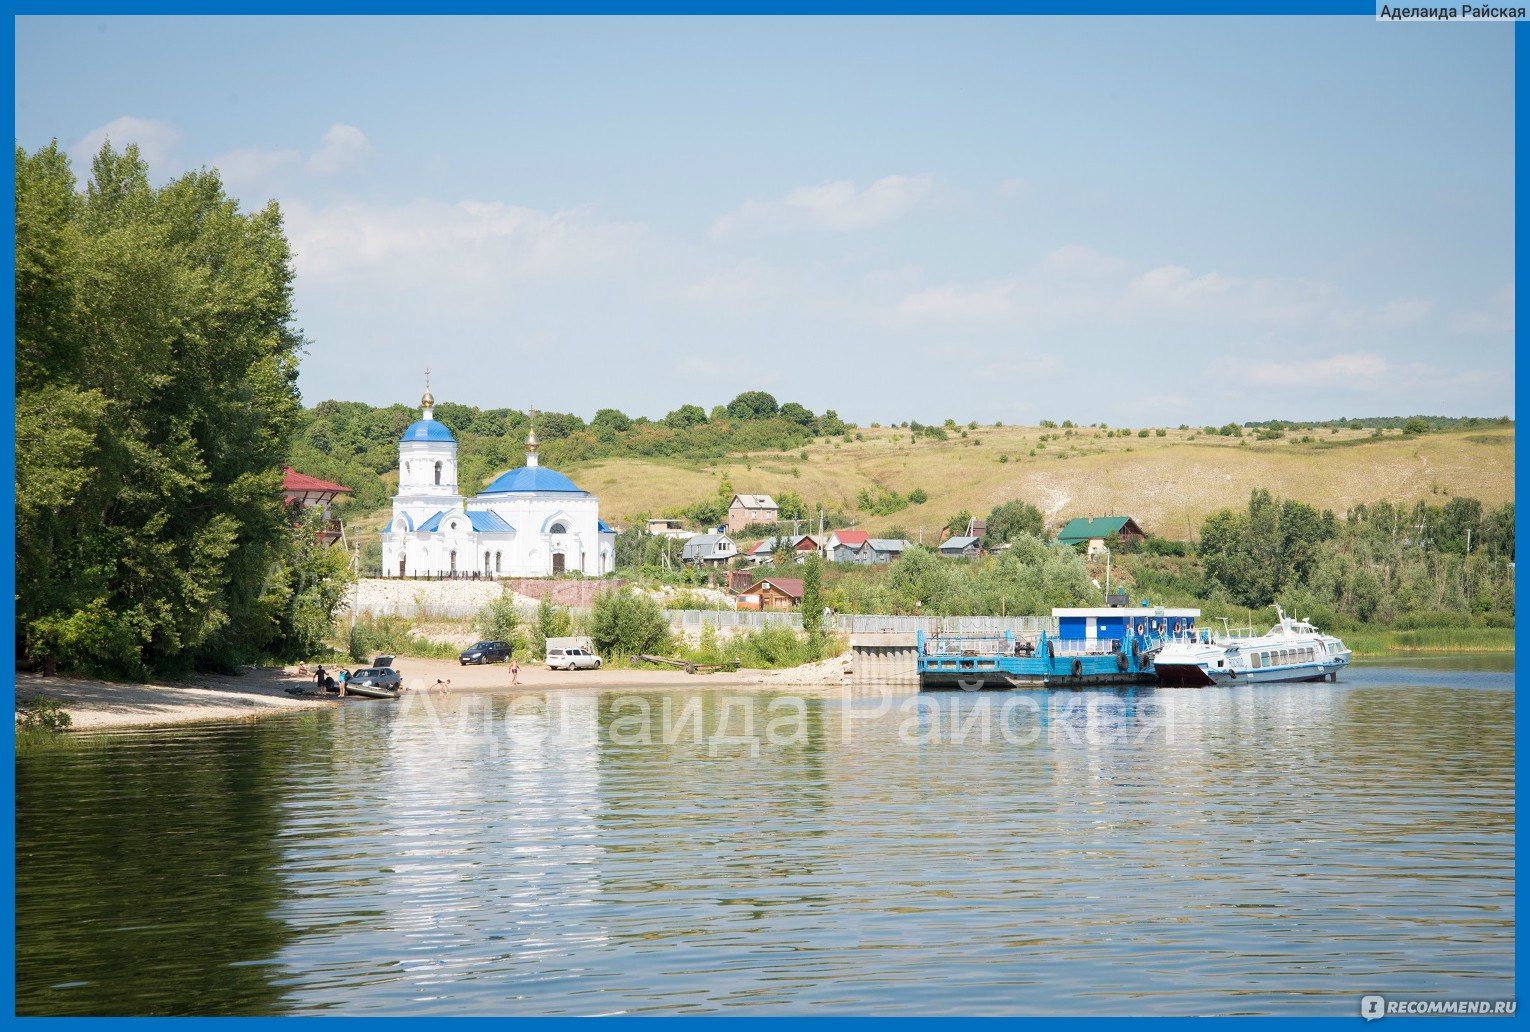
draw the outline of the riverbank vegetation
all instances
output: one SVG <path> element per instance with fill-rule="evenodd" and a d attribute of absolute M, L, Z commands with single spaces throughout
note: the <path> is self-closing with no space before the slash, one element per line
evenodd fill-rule
<path fill-rule="evenodd" d="M 304 418 L 296 386 L 297 361 L 304 342 L 293 321 L 291 256 L 277 205 L 242 214 L 212 170 L 193 171 L 156 188 L 137 150 L 101 148 L 82 192 L 67 158 L 55 143 L 32 154 L 16 149 L 16 622 L 17 653 L 40 667 L 134 679 L 201 669 L 228 669 L 262 655 L 300 654 L 324 636 L 346 572 L 344 560 L 312 547 L 312 529 L 284 509 L 279 485 L 293 437 Z"/>

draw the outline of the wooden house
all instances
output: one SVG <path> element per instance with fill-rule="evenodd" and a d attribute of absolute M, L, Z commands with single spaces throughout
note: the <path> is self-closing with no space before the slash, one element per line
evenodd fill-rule
<path fill-rule="evenodd" d="M 804 591 L 802 579 L 766 577 L 754 582 L 737 596 L 737 608 L 741 610 L 790 610 L 799 605 Z"/>

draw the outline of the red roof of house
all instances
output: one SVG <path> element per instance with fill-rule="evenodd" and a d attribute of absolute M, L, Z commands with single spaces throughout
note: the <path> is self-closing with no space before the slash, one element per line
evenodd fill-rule
<path fill-rule="evenodd" d="M 785 578 L 765 577 L 754 583 L 741 594 L 751 594 L 756 593 L 755 589 L 764 584 L 768 583 L 793 598 L 801 598 L 803 594 L 803 580 L 799 578 Z"/>
<path fill-rule="evenodd" d="M 354 493 L 350 488 L 334 483 L 299 473 L 289 466 L 285 470 L 283 481 L 281 487 L 284 492 L 319 492 Z"/>
<path fill-rule="evenodd" d="M 854 547 L 858 547 L 866 542 L 869 537 L 869 532 L 855 531 L 834 531 L 840 543 Z"/>

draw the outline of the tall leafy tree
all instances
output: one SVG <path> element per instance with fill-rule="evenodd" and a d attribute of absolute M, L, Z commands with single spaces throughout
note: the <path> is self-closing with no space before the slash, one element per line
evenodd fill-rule
<path fill-rule="evenodd" d="M 292 322 L 290 254 L 277 205 L 242 214 L 213 171 L 194 171 L 155 189 L 137 149 L 99 151 L 84 196 L 78 195 L 68 161 L 54 143 L 33 154 L 16 150 L 17 328 L 17 635 L 20 648 L 101 673 L 136 675 L 204 663 L 223 667 L 250 653 L 269 632 L 267 578 L 289 542 L 291 527 L 277 488 L 300 412 L 294 377 L 303 340 Z"/>

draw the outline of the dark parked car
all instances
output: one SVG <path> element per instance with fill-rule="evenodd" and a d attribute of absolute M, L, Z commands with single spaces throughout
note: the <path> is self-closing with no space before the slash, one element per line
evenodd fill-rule
<path fill-rule="evenodd" d="M 483 641 L 474 644 L 460 654 L 459 661 L 461 665 L 490 663 L 508 661 L 511 655 L 511 647 L 506 641 Z"/>
<path fill-rule="evenodd" d="M 401 675 L 395 670 L 389 667 L 362 668 L 353 672 L 347 683 L 383 688 L 397 689 L 401 687 Z"/>

